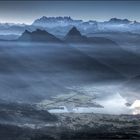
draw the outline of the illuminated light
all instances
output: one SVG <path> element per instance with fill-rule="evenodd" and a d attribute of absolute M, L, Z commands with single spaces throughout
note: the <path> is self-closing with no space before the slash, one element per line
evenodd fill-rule
<path fill-rule="evenodd" d="M 140 100 L 136 100 L 131 106 L 130 108 L 134 110 L 133 111 L 132 114 L 135 115 L 140 114 Z"/>

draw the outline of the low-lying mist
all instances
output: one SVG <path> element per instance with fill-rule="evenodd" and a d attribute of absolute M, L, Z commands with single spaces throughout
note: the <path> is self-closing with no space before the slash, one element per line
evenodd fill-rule
<path fill-rule="evenodd" d="M 139 74 L 140 63 L 138 60 L 139 56 L 136 56 L 132 53 L 123 49 L 117 45 L 113 46 L 107 45 L 101 45 L 97 44 L 89 45 L 75 44 L 77 45 L 69 44 L 58 44 L 36 43 L 32 43 L 30 42 L 26 43 L 7 41 L 9 42 L 0 42 L 0 99 L 9 102 L 18 102 L 35 104 L 52 98 L 58 95 L 69 94 L 73 91 L 73 87 L 78 87 L 75 92 L 76 93 L 82 89 L 85 94 L 89 94 L 89 92 L 97 97 L 95 101 L 103 106 L 103 108 L 95 108 L 87 109 L 81 108 L 79 111 L 103 113 L 116 114 L 131 114 L 132 112 L 130 108 L 125 104 L 130 102 L 131 105 L 139 96 L 137 92 L 136 95 L 127 93 L 123 93 L 124 89 L 123 87 L 131 87 L 124 83 L 134 76 Z"/>

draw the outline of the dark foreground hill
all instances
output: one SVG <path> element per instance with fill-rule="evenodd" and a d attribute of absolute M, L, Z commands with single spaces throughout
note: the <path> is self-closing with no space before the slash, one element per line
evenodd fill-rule
<path fill-rule="evenodd" d="M 18 38 L 18 41 L 26 41 L 29 42 L 27 41 L 34 42 L 40 42 L 55 43 L 61 43 L 61 39 L 60 41 L 58 38 L 44 30 L 37 29 L 36 31 L 30 32 L 28 30 L 24 30 L 26 31 Z"/>

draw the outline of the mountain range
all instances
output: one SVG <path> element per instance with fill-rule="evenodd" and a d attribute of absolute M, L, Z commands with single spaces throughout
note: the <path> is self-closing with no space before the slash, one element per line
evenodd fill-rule
<path fill-rule="evenodd" d="M 58 36 L 63 36 L 74 26 L 79 29 L 81 33 L 85 34 L 99 32 L 125 32 L 140 33 L 140 23 L 136 21 L 131 21 L 127 19 L 123 19 L 113 18 L 108 21 L 100 22 L 92 20 L 87 21 L 79 20 L 72 19 L 71 17 L 46 17 L 44 16 L 40 18 L 35 20 L 31 25 L 22 24 L 6 23 L 0 23 L 0 35 L 9 35 L 13 34 L 16 35 L 20 35 L 26 30 L 34 31 L 37 29 L 47 30 L 49 32 Z"/>

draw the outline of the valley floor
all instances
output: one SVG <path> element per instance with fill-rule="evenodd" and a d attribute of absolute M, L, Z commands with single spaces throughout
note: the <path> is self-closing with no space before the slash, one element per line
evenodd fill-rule
<path fill-rule="evenodd" d="M 58 118 L 58 122 L 53 125 L 47 126 L 47 125 L 41 128 L 20 127 L 19 126 L 7 125 L 0 125 L 0 138 L 3 140 L 83 140 L 104 139 L 139 139 L 140 137 L 140 116 L 138 115 L 115 115 L 95 114 L 91 114 L 93 113 L 87 114 L 82 114 L 70 113 L 58 114 L 59 113 L 55 114 Z"/>

